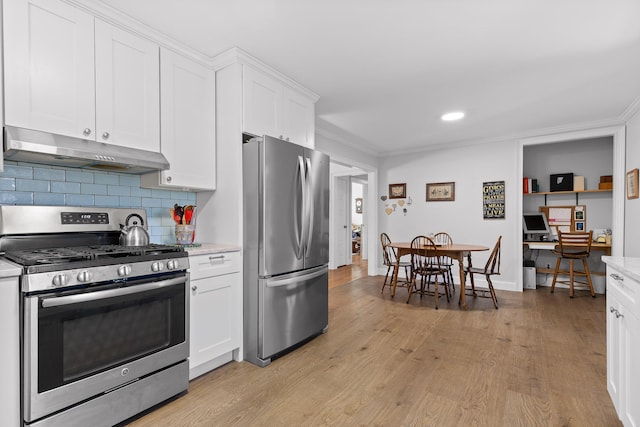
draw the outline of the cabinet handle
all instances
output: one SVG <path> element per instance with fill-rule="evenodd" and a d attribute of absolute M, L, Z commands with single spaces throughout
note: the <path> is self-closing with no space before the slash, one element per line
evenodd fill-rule
<path fill-rule="evenodd" d="M 102 138 L 106 140 L 107 139 L 108 139 L 110 135 L 109 132 L 105 132 L 102 134 Z"/>
<path fill-rule="evenodd" d="M 88 136 L 90 135 L 92 131 L 91 130 L 90 128 L 85 128 L 83 132 L 83 135 Z"/>
<path fill-rule="evenodd" d="M 194 284 L 191 288 L 191 289 L 193 292 L 197 291 L 197 286 L 195 285 Z"/>
<path fill-rule="evenodd" d="M 209 256 L 209 260 L 211 261 L 218 260 L 224 260 L 224 255 L 219 255 L 217 256 Z"/>
<path fill-rule="evenodd" d="M 615 313 L 616 318 L 624 318 L 624 315 L 622 314 L 616 309 L 612 306 L 610 306 L 610 313 Z"/>
<path fill-rule="evenodd" d="M 611 273 L 610 276 L 612 278 L 619 281 L 624 281 L 624 277 L 614 273 Z"/>

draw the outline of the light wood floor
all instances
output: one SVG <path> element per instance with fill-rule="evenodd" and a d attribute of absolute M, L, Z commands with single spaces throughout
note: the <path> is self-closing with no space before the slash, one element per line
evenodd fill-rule
<path fill-rule="evenodd" d="M 580 291 L 574 299 L 569 299 L 566 289 L 552 295 L 546 288 L 520 293 L 498 291 L 500 309 L 495 310 L 490 299 L 468 297 L 469 311 L 459 310 L 456 296 L 451 303 L 441 300 L 439 310 L 433 309 L 433 299 L 415 297 L 406 305 L 406 289 L 400 289 L 394 299 L 380 292 L 382 277 L 363 277 L 352 282 L 334 286 L 329 293 L 329 331 L 262 369 L 248 363 L 232 362 L 191 382 L 189 393 L 135 421 L 131 426 L 340 426 L 344 425 L 391 426 L 620 426 L 606 389 L 605 298 L 599 294 L 595 300 Z"/>

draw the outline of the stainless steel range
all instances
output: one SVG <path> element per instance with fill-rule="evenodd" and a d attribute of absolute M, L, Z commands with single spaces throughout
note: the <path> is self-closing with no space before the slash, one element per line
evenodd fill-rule
<path fill-rule="evenodd" d="M 188 254 L 180 247 L 167 245 L 119 246 L 120 227 L 131 213 L 139 214 L 146 225 L 146 215 L 143 209 L 19 206 L 0 206 L 0 249 L 6 259 L 22 266 L 21 287 L 22 341 L 22 403 L 25 426 L 114 425 L 188 389 Z"/>

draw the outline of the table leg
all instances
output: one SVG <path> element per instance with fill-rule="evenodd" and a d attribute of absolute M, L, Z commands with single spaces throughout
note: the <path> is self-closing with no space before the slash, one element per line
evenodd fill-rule
<path fill-rule="evenodd" d="M 466 302 L 465 288 L 466 286 L 466 276 L 464 272 L 464 253 L 458 253 L 457 260 L 459 265 L 460 285 L 460 291 L 459 304 L 463 309 L 467 310 L 468 308 Z"/>
<path fill-rule="evenodd" d="M 392 288 L 391 297 L 393 298 L 395 295 L 399 270 L 400 264 L 400 256 L 396 256 L 396 264 L 394 270 L 392 284 Z"/>

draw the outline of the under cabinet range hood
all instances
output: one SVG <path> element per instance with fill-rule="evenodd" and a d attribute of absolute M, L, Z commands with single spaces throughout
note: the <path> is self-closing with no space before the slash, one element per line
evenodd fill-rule
<path fill-rule="evenodd" d="M 4 158 L 8 160 L 29 162 L 59 166 L 84 167 L 122 173 L 139 174 L 168 169 L 170 165 L 166 158 L 160 153 L 109 144 L 10 126 L 5 126 L 5 137 Z"/>

